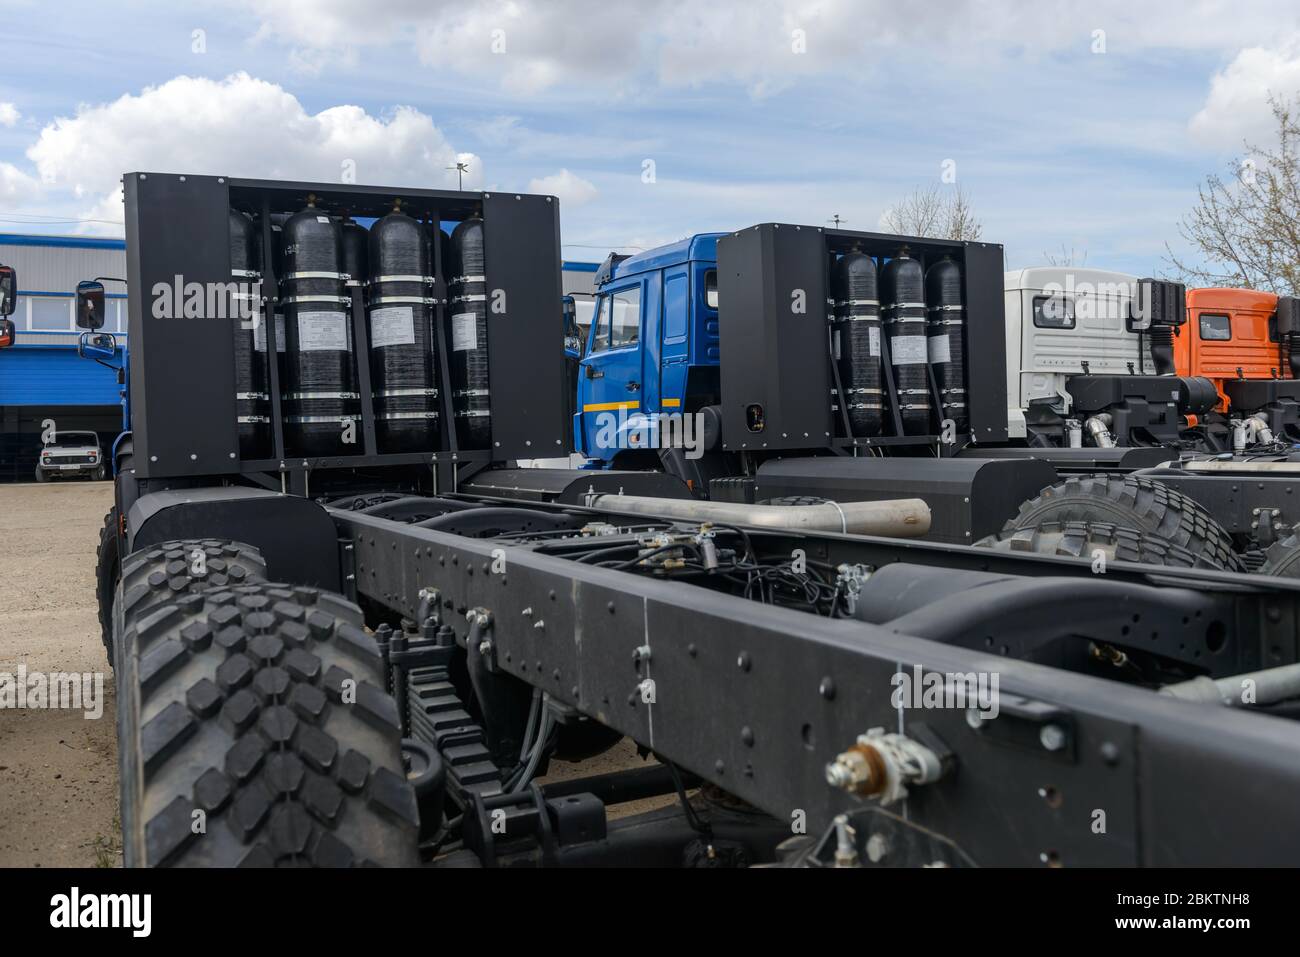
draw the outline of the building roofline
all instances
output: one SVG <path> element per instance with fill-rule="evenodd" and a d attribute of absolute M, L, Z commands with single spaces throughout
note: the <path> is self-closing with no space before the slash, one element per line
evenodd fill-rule
<path fill-rule="evenodd" d="M 38 235 L 0 233 L 0 246 L 95 249 L 106 250 L 124 250 L 126 246 L 124 239 L 76 236 Z"/>

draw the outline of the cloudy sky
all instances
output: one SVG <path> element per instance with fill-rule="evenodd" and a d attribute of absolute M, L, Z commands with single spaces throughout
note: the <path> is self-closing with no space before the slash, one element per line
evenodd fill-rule
<path fill-rule="evenodd" d="M 1157 269 L 1205 174 L 1232 169 L 1246 138 L 1268 141 L 1268 94 L 1300 94 L 1300 3 L 1287 2 L 986 0 L 980 3 L 855 0 L 549 0 L 459 0 L 264 0 L 152 3 L 0 1 L 0 231 L 122 235 L 118 175 L 135 169 L 337 181 L 349 162 L 361 183 L 454 187 L 453 162 L 468 162 L 467 188 L 540 191 L 560 195 L 566 259 L 599 260 L 609 248 L 648 247 L 689 234 L 775 220 L 819 224 L 838 213 L 851 228 L 875 229 L 890 202 L 952 169 L 985 225 L 985 238 L 1005 244 L 1009 267 L 1031 265 L 1064 248 L 1087 253 L 1087 264 L 1149 274 Z"/>

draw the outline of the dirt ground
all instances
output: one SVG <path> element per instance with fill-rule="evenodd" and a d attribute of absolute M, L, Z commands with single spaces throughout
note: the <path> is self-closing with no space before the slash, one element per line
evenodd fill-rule
<path fill-rule="evenodd" d="M 42 484 L 0 485 L 0 671 L 15 675 L 24 664 L 28 672 L 102 673 L 104 693 L 102 717 L 86 720 L 82 711 L 0 708 L 0 866 L 114 866 L 120 864 L 115 713 L 112 674 L 105 657 L 96 612 L 94 566 L 100 527 L 113 499 L 110 482 L 67 481 Z"/>
<path fill-rule="evenodd" d="M 112 484 L 107 482 L 55 482 L 46 484 L 0 485 L 0 673 L 16 674 L 20 665 L 31 672 L 101 673 L 104 681 L 103 716 L 88 721 L 81 711 L 0 708 L 0 866 L 121 866 L 113 677 L 104 654 L 97 617 L 94 573 L 95 553 L 103 517 L 112 504 Z M 544 782 L 644 765 L 628 739 L 610 751 L 578 766 L 554 761 Z M 674 801 L 665 797 L 610 808 L 611 818 L 643 811 Z"/>

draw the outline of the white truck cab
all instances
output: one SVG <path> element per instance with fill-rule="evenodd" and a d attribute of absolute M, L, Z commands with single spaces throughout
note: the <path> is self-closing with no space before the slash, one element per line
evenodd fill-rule
<path fill-rule="evenodd" d="M 1070 412 L 1071 399 L 1065 387 L 1066 376 L 1086 373 L 1124 375 L 1152 373 L 1151 359 L 1143 359 L 1139 335 L 1128 331 L 1126 321 L 1139 278 L 1135 275 L 1096 269 L 1046 266 L 1009 271 L 1004 274 L 1008 392 L 1009 438 L 1026 438 L 1026 411 L 1033 404 L 1048 404 L 1062 416 Z"/>

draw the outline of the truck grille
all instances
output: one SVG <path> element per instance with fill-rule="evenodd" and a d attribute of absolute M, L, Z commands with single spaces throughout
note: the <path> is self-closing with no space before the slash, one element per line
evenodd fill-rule
<path fill-rule="evenodd" d="M 90 455 L 61 455 L 50 457 L 47 464 L 54 465 L 77 464 L 91 464 L 94 460 Z M 45 463 L 44 458 L 41 462 Z"/>

